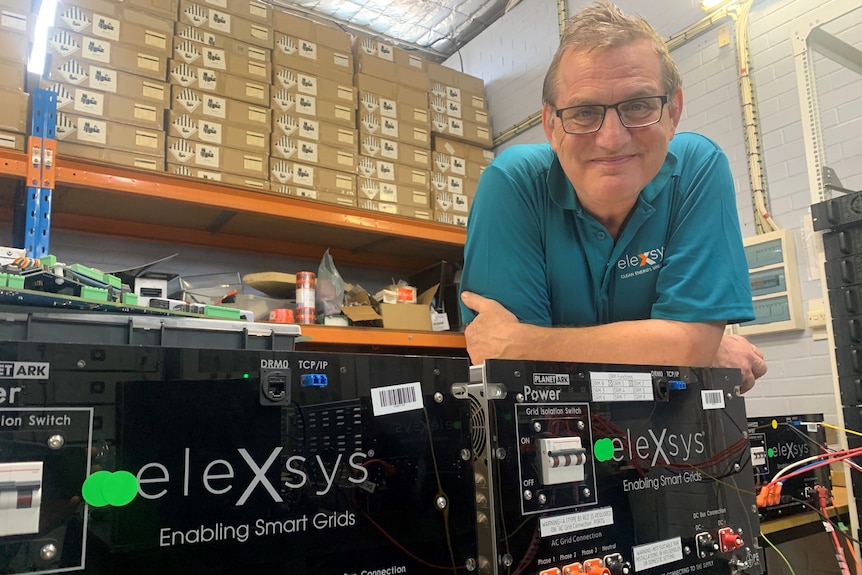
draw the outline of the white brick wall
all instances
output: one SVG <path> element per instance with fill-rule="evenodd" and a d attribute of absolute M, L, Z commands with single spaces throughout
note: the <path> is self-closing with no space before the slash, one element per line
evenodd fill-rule
<path fill-rule="evenodd" d="M 780 227 L 795 230 L 802 298 L 822 298 L 817 261 L 809 261 L 807 245 L 811 238 L 802 233 L 803 219 L 809 212 L 810 198 L 791 33 L 822 5 L 840 0 L 757 0 L 751 10 L 749 28 L 752 75 L 761 130 L 764 168 L 771 215 Z M 495 133 L 505 130 L 540 109 L 541 79 L 554 51 L 558 31 L 555 11 L 547 0 L 526 0 L 460 51 L 464 72 L 483 77 Z M 729 156 L 737 188 L 737 205 L 744 236 L 755 234 L 738 84 L 735 46 L 718 48 L 717 27 L 677 48 L 673 55 L 684 76 L 685 111 L 679 129 L 702 132 L 718 142 Z M 764 352 L 770 365 L 769 372 L 748 395 L 749 412 L 754 416 L 822 412 L 832 421 L 837 417 L 827 341 L 812 341 L 810 331 L 751 337 Z M 827 164 L 836 170 L 845 187 L 862 190 L 862 109 L 858 104 L 862 95 L 860 76 L 818 56 L 816 74 L 822 110 Z M 696 8 L 697 2 L 617 0 L 622 9 L 643 14 L 666 37 L 673 36 L 704 15 Z M 862 8 L 825 29 L 858 49 L 862 43 Z M 503 145 L 545 141 L 539 125 Z M 570 14 L 586 2 L 568 2 Z M 446 64 L 460 69 L 460 60 L 455 56 Z M 718 24 L 730 26 L 733 39 L 736 26 L 728 20 Z M 514 54 L 499 54 L 509 46 L 518 48 Z M 510 39 L 514 35 L 528 38 L 527 44 Z M 527 82 L 522 70 L 530 70 Z"/>

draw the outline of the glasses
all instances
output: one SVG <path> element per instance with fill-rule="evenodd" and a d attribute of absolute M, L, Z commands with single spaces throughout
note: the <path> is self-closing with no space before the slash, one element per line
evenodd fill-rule
<path fill-rule="evenodd" d="M 662 117 L 664 106 L 669 99 L 666 95 L 630 99 L 611 105 L 581 105 L 556 110 L 555 115 L 560 119 L 564 131 L 569 134 L 580 135 L 597 132 L 602 126 L 608 109 L 615 109 L 623 126 L 627 128 L 639 128 L 648 126 L 658 123 Z"/>

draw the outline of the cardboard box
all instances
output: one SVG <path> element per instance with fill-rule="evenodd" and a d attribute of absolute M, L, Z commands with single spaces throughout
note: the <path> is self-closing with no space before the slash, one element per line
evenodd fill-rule
<path fill-rule="evenodd" d="M 434 178 L 434 174 L 439 174 L 444 177 L 453 176 L 477 182 L 487 165 L 483 163 L 467 162 L 463 158 L 438 152 L 432 152 L 432 182 Z"/>
<path fill-rule="evenodd" d="M 233 174 L 217 170 L 207 169 L 181 164 L 177 164 L 170 162 L 167 165 L 167 171 L 173 175 L 196 178 L 219 183 L 229 186 L 247 188 L 259 191 L 267 191 L 267 183 L 265 180 Z"/>
<path fill-rule="evenodd" d="M 189 40 L 199 45 L 220 49 L 239 56 L 245 56 L 249 59 L 260 62 L 272 62 L 272 50 L 267 47 L 263 47 L 240 41 L 220 33 L 216 33 L 201 29 L 192 25 L 176 22 L 174 28 L 175 43 L 185 40 Z"/>
<path fill-rule="evenodd" d="M 62 28 L 50 28 L 47 46 L 48 54 L 56 55 L 62 58 L 79 57 L 88 62 L 92 62 L 105 67 L 122 70 L 156 80 L 164 81 L 166 77 L 167 61 L 167 54 L 158 50 L 131 46 L 108 40 L 76 33 Z"/>
<path fill-rule="evenodd" d="M 271 137 L 269 131 L 252 129 L 244 126 L 214 120 L 207 118 L 196 118 L 178 111 L 172 110 L 169 113 L 167 130 L 168 136 L 186 139 L 218 146 L 227 145 L 240 150 L 244 150 L 260 154 L 269 154 Z"/>
<path fill-rule="evenodd" d="M 326 46 L 347 53 L 352 53 L 350 34 L 334 24 L 317 22 L 296 14 L 275 9 L 273 16 L 273 25 L 274 29 L 285 34 L 301 38 L 313 44 Z"/>
<path fill-rule="evenodd" d="M 111 121 L 138 126 L 154 130 L 164 130 L 164 108 L 149 102 L 144 102 L 87 88 L 68 85 L 58 82 L 49 84 L 44 82 L 42 87 L 53 92 L 57 95 L 56 103 L 57 110 L 97 118 L 103 118 Z"/>
<path fill-rule="evenodd" d="M 482 79 L 477 77 L 466 74 L 449 67 L 429 61 L 426 64 L 426 72 L 430 82 L 429 86 L 434 86 L 434 84 L 440 84 L 473 94 L 482 94 L 484 91 L 484 83 Z"/>
<path fill-rule="evenodd" d="M 202 169 L 265 180 L 267 176 L 269 167 L 269 159 L 267 155 L 248 151 L 172 137 L 168 137 L 167 142 L 166 157 L 168 162 L 172 164 L 181 164 Z"/>
<path fill-rule="evenodd" d="M 166 109 L 170 103 L 170 95 L 167 82 L 149 79 L 144 77 L 111 68 L 93 64 L 74 58 L 54 58 L 48 70 L 46 79 L 62 82 L 66 84 L 99 90 L 116 94 L 124 97 L 157 103 Z"/>
<path fill-rule="evenodd" d="M 380 59 L 361 50 L 356 50 L 356 72 L 399 84 L 406 87 L 420 87 L 424 92 L 430 81 L 425 71 L 411 66 L 402 66 L 395 63 Z"/>
<path fill-rule="evenodd" d="M 123 0 L 126 4 L 175 21 L 178 12 L 179 0 Z"/>
<path fill-rule="evenodd" d="M 288 185 L 277 185 L 272 188 L 273 192 L 319 202 L 347 207 L 356 207 L 357 198 L 355 195 L 342 192 L 306 188 Z"/>
<path fill-rule="evenodd" d="M 192 39 L 177 37 L 174 42 L 173 53 L 173 59 L 192 65 L 213 70 L 221 71 L 262 83 L 271 84 L 272 66 L 270 59 L 270 50 L 245 43 L 229 40 L 219 42 L 226 47 L 216 47 L 200 43 Z M 186 27 L 187 36 L 204 35 L 199 31 L 193 28 Z M 207 38 L 216 38 L 216 34 L 207 34 Z"/>
<path fill-rule="evenodd" d="M 271 26 L 273 9 L 271 5 L 257 0 L 199 0 L 203 4 L 221 10 L 226 11 L 234 15 Z"/>
<path fill-rule="evenodd" d="M 268 108 L 270 101 L 270 84 L 234 75 L 217 70 L 190 65 L 180 61 L 172 60 L 169 64 L 169 79 L 171 83 L 181 86 L 212 93 L 231 99 L 242 101 Z"/>
<path fill-rule="evenodd" d="M 472 204 L 472 197 L 462 194 L 457 194 L 444 191 L 432 190 L 431 194 L 433 206 L 436 213 L 449 213 L 466 216 L 469 212 L 469 209 Z"/>
<path fill-rule="evenodd" d="M 357 183 L 360 198 L 401 205 L 428 209 L 431 205 L 431 194 L 429 189 L 413 186 L 399 185 L 389 182 L 369 178 L 359 177 Z"/>
<path fill-rule="evenodd" d="M 105 0 L 62 0 L 58 5 L 54 25 L 81 34 L 111 41 L 158 51 L 166 55 L 171 49 L 174 24 L 172 19 L 166 19 L 140 10 L 126 4 Z"/>
<path fill-rule="evenodd" d="M 439 211 L 435 209 L 433 222 L 465 228 L 467 227 L 468 219 L 468 215 L 447 211 Z"/>
<path fill-rule="evenodd" d="M 352 84 L 329 79 L 306 73 L 281 66 L 275 66 L 273 85 L 283 89 L 290 93 L 306 94 L 324 100 L 328 100 L 351 106 L 355 108 L 357 104 L 357 90 Z"/>
<path fill-rule="evenodd" d="M 171 89 L 172 102 L 171 110 L 187 113 L 193 117 L 213 119 L 217 121 L 228 121 L 233 124 L 248 127 L 252 129 L 269 131 L 271 128 L 269 108 L 263 107 L 201 91 L 172 84 Z"/>
<path fill-rule="evenodd" d="M 495 156 L 494 152 L 481 146 L 448 139 L 440 135 L 433 136 L 432 150 L 455 158 L 459 158 L 465 162 L 487 165 L 491 163 Z M 453 164 L 451 170 L 462 175 L 467 175 L 458 171 L 457 166 Z M 448 171 L 444 166 L 440 166 L 439 170 L 444 172 Z"/>
<path fill-rule="evenodd" d="M 401 66 L 415 69 L 426 74 L 426 60 L 414 52 L 406 50 L 378 40 L 370 36 L 359 34 L 354 41 L 354 48 L 357 53 L 361 52 L 369 56 L 376 57 L 381 60 Z"/>
<path fill-rule="evenodd" d="M 0 52 L 5 60 L 11 61 L 26 66 L 29 56 L 29 43 L 24 35 L 9 30 L 4 28 L 0 28 Z"/>
<path fill-rule="evenodd" d="M 273 119 L 273 127 L 277 135 L 294 136 L 303 140 L 315 141 L 335 147 L 354 151 L 358 150 L 358 130 L 325 122 L 289 113 L 276 113 Z"/>
<path fill-rule="evenodd" d="M 56 137 L 58 141 L 63 141 L 106 148 L 139 154 L 164 157 L 165 134 L 161 131 L 152 130 L 130 125 L 62 112 L 58 112 L 56 122 Z"/>
<path fill-rule="evenodd" d="M 298 93 L 294 94 L 288 92 L 284 89 L 279 89 L 274 92 L 272 99 L 273 103 L 272 108 L 278 112 L 292 112 L 307 117 L 336 124 L 350 128 L 355 128 L 355 107 L 351 104 L 343 104 L 326 100 L 319 100 L 313 96 Z"/>
<path fill-rule="evenodd" d="M 379 303 L 380 314 L 376 311 L 367 294 L 361 295 L 347 293 L 349 304 L 342 306 L 341 312 L 354 322 L 376 322 L 382 320 L 384 329 L 394 329 L 404 331 L 431 331 L 431 304 L 437 291 L 437 285 L 419 294 L 418 303 Z M 355 286 L 350 286 L 351 290 L 355 290 Z"/>
<path fill-rule="evenodd" d="M 430 124 L 419 125 L 410 123 L 404 123 L 396 119 L 381 116 L 375 113 L 369 113 L 360 111 L 358 121 L 360 134 L 377 135 L 381 137 L 396 140 L 419 148 L 430 149 L 431 141 L 431 129 Z"/>
<path fill-rule="evenodd" d="M 272 140 L 271 155 L 275 158 L 285 159 L 318 166 L 339 171 L 354 172 L 357 165 L 357 151 L 333 147 L 317 142 L 295 138 L 283 135 Z"/>
<path fill-rule="evenodd" d="M 6 32 L 21 35 L 27 35 L 30 30 L 35 26 L 36 15 L 33 13 L 30 0 L 0 0 L 0 32 Z"/>
<path fill-rule="evenodd" d="M 324 45 L 303 38 L 301 33 L 284 33 L 282 28 L 276 28 L 273 52 L 273 61 L 276 65 L 305 72 L 346 84 L 351 83 L 354 71 L 354 62 L 353 55 L 349 48 L 345 50 Z"/>
<path fill-rule="evenodd" d="M 14 150 L 19 151 L 24 151 L 25 147 L 25 142 L 26 136 L 23 134 L 16 133 L 0 130 L 0 149 Z"/>
<path fill-rule="evenodd" d="M 273 40 L 272 27 L 268 24 L 250 20 L 233 15 L 221 8 L 213 8 L 201 3 L 197 3 L 189 0 L 180 0 L 179 15 L 179 23 L 188 24 L 204 31 L 220 34 L 261 47 L 273 48 Z"/>
<path fill-rule="evenodd" d="M 360 153 L 371 158 L 378 158 L 395 162 L 404 165 L 427 170 L 431 169 L 431 152 L 426 148 L 422 148 L 393 140 L 365 134 L 361 139 L 360 146 Z"/>
<path fill-rule="evenodd" d="M 0 102 L 2 102 L 2 106 L 0 106 L 0 130 L 7 132 L 11 132 L 24 134 L 28 132 L 29 123 L 29 106 L 30 98 L 28 94 L 17 89 L 10 89 L 0 88 Z"/>
<path fill-rule="evenodd" d="M 164 153 L 157 155 L 149 155 L 96 146 L 87 145 L 65 141 L 59 141 L 57 145 L 57 152 L 60 157 L 67 158 L 76 158 L 94 162 L 137 169 L 162 172 L 165 168 Z"/>
<path fill-rule="evenodd" d="M 492 144 L 492 134 L 489 126 L 478 124 L 471 122 L 437 113 L 432 114 L 431 128 L 432 132 L 446 135 L 448 138 L 473 144 L 490 147 Z"/>
<path fill-rule="evenodd" d="M 361 209 L 394 215 L 401 217 L 425 221 L 433 221 L 433 209 L 426 207 L 405 206 L 401 204 L 379 201 L 360 197 L 357 203 L 357 207 Z"/>
<path fill-rule="evenodd" d="M 439 192 L 444 192 L 452 194 L 469 196 L 471 199 L 475 194 L 479 181 L 450 174 L 444 174 L 434 171 L 431 175 L 431 190 Z"/>
<path fill-rule="evenodd" d="M 416 168 L 378 159 L 370 158 L 366 156 L 360 155 L 359 164 L 357 170 L 359 176 L 417 188 L 427 188 L 430 182 L 430 173 L 426 170 Z"/>
<path fill-rule="evenodd" d="M 286 185 L 307 189 L 335 192 L 344 195 L 356 197 L 356 175 L 304 164 L 273 158 L 270 168 L 272 191 L 278 191 L 279 186 Z"/>

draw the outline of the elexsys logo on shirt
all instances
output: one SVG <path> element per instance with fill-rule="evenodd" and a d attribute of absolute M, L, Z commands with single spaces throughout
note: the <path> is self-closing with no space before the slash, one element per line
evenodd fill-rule
<path fill-rule="evenodd" d="M 618 269 L 623 270 L 630 270 L 620 276 L 623 279 L 650 272 L 661 267 L 665 247 L 661 246 L 633 255 L 626 255 L 617 262 Z"/>

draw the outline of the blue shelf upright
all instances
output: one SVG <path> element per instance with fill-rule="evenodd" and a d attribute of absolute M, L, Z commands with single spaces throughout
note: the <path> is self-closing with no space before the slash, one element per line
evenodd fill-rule
<path fill-rule="evenodd" d="M 57 112 L 57 102 L 56 93 L 42 89 L 35 89 L 31 97 L 31 125 L 27 151 L 29 155 L 29 163 L 26 179 L 26 210 L 22 232 L 24 237 L 16 245 L 23 245 L 28 257 L 38 258 L 48 254 L 50 238 L 52 192 L 55 184 L 56 135 L 55 128 Z"/>

